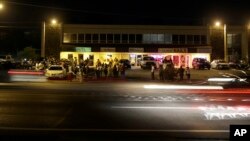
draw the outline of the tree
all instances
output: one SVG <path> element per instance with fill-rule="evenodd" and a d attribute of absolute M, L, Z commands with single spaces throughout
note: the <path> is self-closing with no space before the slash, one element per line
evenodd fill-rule
<path fill-rule="evenodd" d="M 25 49 L 24 47 L 24 50 L 19 52 L 17 57 L 20 59 L 22 58 L 33 59 L 37 59 L 38 55 L 36 53 L 34 48 L 30 47 L 26 47 Z"/>

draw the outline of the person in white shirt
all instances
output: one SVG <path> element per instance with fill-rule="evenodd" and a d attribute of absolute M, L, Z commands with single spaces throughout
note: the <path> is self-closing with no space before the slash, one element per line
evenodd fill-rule
<path fill-rule="evenodd" d="M 154 76 L 155 67 L 152 63 L 151 68 L 151 79 L 154 80 L 155 79 Z"/>

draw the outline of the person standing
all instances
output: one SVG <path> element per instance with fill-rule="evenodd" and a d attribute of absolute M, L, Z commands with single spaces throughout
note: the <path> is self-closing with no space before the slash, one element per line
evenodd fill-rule
<path fill-rule="evenodd" d="M 191 75 L 190 70 L 190 68 L 188 67 L 187 66 L 186 71 L 187 80 L 190 80 Z"/>
<path fill-rule="evenodd" d="M 120 71 L 122 79 L 125 79 L 125 65 L 123 63 L 120 67 Z"/>
<path fill-rule="evenodd" d="M 163 69 L 163 65 L 160 65 L 159 68 L 159 76 L 160 80 L 164 80 L 164 74 L 163 76 L 164 70 Z"/>
<path fill-rule="evenodd" d="M 155 67 L 153 63 L 151 66 L 151 79 L 154 80 L 155 79 L 154 75 Z"/>
<path fill-rule="evenodd" d="M 183 80 L 184 72 L 185 71 L 182 67 L 181 65 L 178 71 L 180 78 L 180 80 Z"/>
<path fill-rule="evenodd" d="M 108 66 L 105 62 L 103 70 L 105 77 L 106 79 L 108 75 Z"/>

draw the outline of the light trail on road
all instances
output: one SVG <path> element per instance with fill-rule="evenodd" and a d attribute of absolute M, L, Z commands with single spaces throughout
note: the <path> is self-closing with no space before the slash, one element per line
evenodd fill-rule
<path fill-rule="evenodd" d="M 221 90 L 224 88 L 221 86 L 205 86 L 199 85 L 201 86 L 186 85 L 144 85 L 144 88 L 147 89 L 164 89 L 171 90 L 175 89 L 173 90 L 177 89 L 176 90 L 180 89 L 189 90 L 196 89 L 200 90 L 202 89 L 209 90 L 213 89 L 211 90 Z"/>
<path fill-rule="evenodd" d="M 221 90 L 184 90 L 186 91 L 182 90 L 184 91 L 180 90 L 176 91 L 177 93 L 181 93 L 194 94 L 250 94 L 250 89 L 225 89 Z"/>

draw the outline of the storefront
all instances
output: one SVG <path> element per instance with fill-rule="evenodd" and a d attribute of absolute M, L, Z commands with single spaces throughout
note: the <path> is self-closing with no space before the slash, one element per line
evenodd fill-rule
<path fill-rule="evenodd" d="M 140 52 L 142 53 L 136 52 L 126 52 L 122 53 L 118 52 L 61 52 L 60 54 L 60 58 L 63 59 L 67 59 L 72 60 L 70 59 L 76 58 L 78 62 L 88 59 L 92 62 L 92 66 L 95 66 L 95 61 L 96 63 L 98 59 L 102 62 L 104 62 L 113 59 L 127 59 L 131 61 L 132 66 L 139 66 L 140 64 L 140 62 L 144 56 L 151 56 L 155 58 L 159 63 L 159 65 L 166 56 L 167 58 L 168 59 L 172 59 L 173 63 L 176 68 L 181 66 L 182 65 L 184 67 L 188 67 L 192 68 L 192 62 L 193 58 L 206 58 L 209 62 L 210 60 L 210 53 L 170 53 L 172 52 L 166 53 L 148 53 Z"/>

